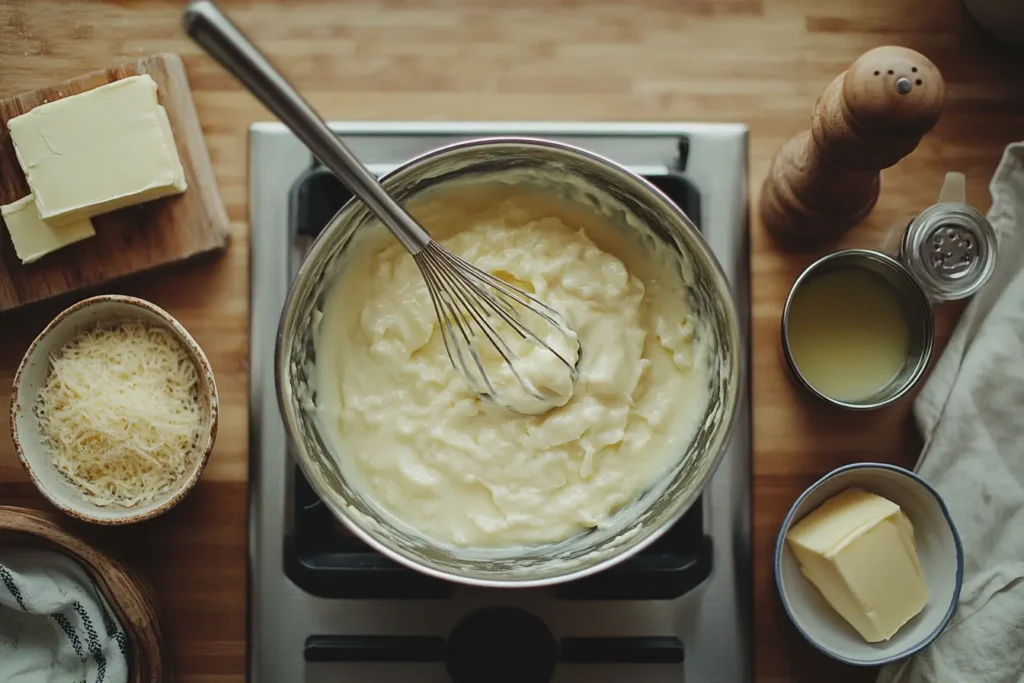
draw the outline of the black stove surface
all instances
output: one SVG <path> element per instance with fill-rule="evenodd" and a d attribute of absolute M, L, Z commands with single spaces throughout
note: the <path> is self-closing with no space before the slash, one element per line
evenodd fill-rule
<path fill-rule="evenodd" d="M 525 610 L 513 607 L 487 607 L 476 610 L 459 621 L 446 638 L 438 636 L 364 636 L 314 635 L 307 638 L 304 645 L 304 661 L 325 663 L 366 662 L 443 663 L 453 683 L 549 683 L 558 664 L 679 664 L 684 661 L 683 642 L 676 636 L 615 637 L 565 637 L 557 639 L 542 619 Z"/>
<path fill-rule="evenodd" d="M 304 591 L 323 598 L 376 599 L 444 598 L 452 594 L 454 584 L 409 569 L 379 554 L 346 530 L 317 496 L 296 465 L 292 495 L 292 522 L 284 540 L 284 569 L 288 577 Z M 569 600 L 656 600 L 677 598 L 696 587 L 710 574 L 712 563 L 711 539 L 704 532 L 702 499 L 697 500 L 685 516 L 658 540 L 634 556 L 598 574 L 550 588 L 557 598 Z M 314 166 L 297 181 L 292 190 L 290 211 L 293 233 L 314 239 L 353 195 L 332 175 L 321 166 Z M 700 227 L 700 192 L 684 174 L 671 174 L 644 176 L 683 210 Z M 307 657 L 316 658 L 317 643 L 307 643 Z M 685 166 L 685 148 L 681 148 L 681 169 Z M 439 652 L 425 642 L 424 648 Z"/>

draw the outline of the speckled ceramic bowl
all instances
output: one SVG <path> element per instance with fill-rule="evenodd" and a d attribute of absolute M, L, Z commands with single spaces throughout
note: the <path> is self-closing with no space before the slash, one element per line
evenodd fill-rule
<path fill-rule="evenodd" d="M 820 479 L 799 497 L 784 520 L 777 539 L 774 558 L 775 578 L 784 609 L 802 635 L 816 648 L 833 658 L 851 665 L 876 666 L 903 659 L 926 647 L 940 635 L 952 616 L 958 603 L 964 572 L 964 554 L 959 534 L 946 506 L 938 492 L 918 475 L 903 468 L 881 463 L 858 463 L 836 469 Z M 886 498 L 899 505 L 913 525 L 917 552 L 929 593 L 926 607 L 887 641 L 869 644 L 831 607 L 813 584 L 803 576 L 797 560 L 784 539 L 791 527 L 831 497 L 850 487 L 858 487 Z"/>
<path fill-rule="evenodd" d="M 199 345 L 180 323 L 164 310 L 145 300 L 122 295 L 104 295 L 83 300 L 64 310 L 38 335 L 29 347 L 16 373 L 13 386 L 10 419 L 13 439 L 18 456 L 36 486 L 51 503 L 70 516 L 86 521 L 106 525 L 130 524 L 158 516 L 178 504 L 197 482 L 210 456 L 218 429 L 219 402 L 215 379 L 208 360 Z M 196 456 L 188 469 L 174 487 L 149 503 L 135 507 L 99 506 L 85 499 L 53 466 L 41 433 L 34 407 L 49 370 L 49 359 L 81 332 L 98 324 L 126 320 L 139 320 L 166 328 L 182 345 L 198 369 L 202 422 Z"/>

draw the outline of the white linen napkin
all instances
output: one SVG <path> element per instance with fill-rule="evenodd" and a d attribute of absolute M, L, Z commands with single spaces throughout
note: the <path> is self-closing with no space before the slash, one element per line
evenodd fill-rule
<path fill-rule="evenodd" d="M 76 561 L 61 552 L 26 547 L 2 546 L 0 550 L 0 680 L 4 683 L 126 683 L 128 679 L 128 656 L 126 636 L 100 589 Z"/>
<path fill-rule="evenodd" d="M 883 667 L 878 683 L 1024 683 L 1024 142 L 1009 144 L 990 184 L 993 203 L 988 216 L 996 231 L 999 249 L 995 274 L 966 309 L 946 349 L 914 404 L 914 415 L 926 442 L 915 469 L 943 495 L 962 538 L 965 554 L 965 575 L 959 606 L 945 632 L 928 648 L 912 658 Z"/>

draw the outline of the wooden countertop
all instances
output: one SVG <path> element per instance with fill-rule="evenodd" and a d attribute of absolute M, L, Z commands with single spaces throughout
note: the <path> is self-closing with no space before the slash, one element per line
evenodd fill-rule
<path fill-rule="evenodd" d="M 870 218 L 845 238 L 843 245 L 875 245 L 897 217 L 932 203 L 947 169 L 967 173 L 969 202 L 988 210 L 987 184 L 1005 146 L 1024 132 L 1024 98 L 1019 55 L 991 45 L 965 17 L 957 0 L 633 0 L 628 3 L 540 0 L 504 3 L 487 0 L 369 1 L 223 2 L 225 8 L 329 119 L 417 119 L 678 120 L 743 121 L 750 125 L 754 403 L 756 665 L 757 681 L 873 680 L 874 673 L 828 663 L 796 634 L 779 607 L 771 578 L 770 555 L 779 523 L 796 495 L 820 475 L 836 466 L 863 459 L 910 465 L 920 447 L 906 401 L 866 416 L 842 413 L 811 402 L 788 382 L 780 356 L 777 325 L 788 285 L 814 255 L 789 256 L 775 251 L 756 216 L 756 199 L 771 156 L 785 138 L 807 126 L 812 105 L 826 84 L 864 51 L 880 44 L 900 44 L 919 50 L 935 61 L 948 83 L 947 108 L 939 124 L 914 154 L 883 175 L 883 196 Z M 137 528 L 101 530 L 71 526 L 148 572 L 157 587 L 180 680 L 192 683 L 244 681 L 245 623 L 248 311 L 247 126 L 270 115 L 178 31 L 180 3 L 150 0 L 129 3 L 0 1 L 0 97 L 157 52 L 182 53 L 231 223 L 230 250 L 217 260 L 184 266 L 106 288 L 148 298 L 177 315 L 204 347 L 216 372 L 224 411 L 215 454 L 198 488 L 174 512 Z M 32 338 L 66 301 L 0 318 L 0 414 L 6 415 L 9 389 L 17 363 Z M 21 469 L 6 428 L 0 429 L 0 503 L 47 508 Z M 940 342 L 944 344 L 959 308 L 940 311 Z"/>

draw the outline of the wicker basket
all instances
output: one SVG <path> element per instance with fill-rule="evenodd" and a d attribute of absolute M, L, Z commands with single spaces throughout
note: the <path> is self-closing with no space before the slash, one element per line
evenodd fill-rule
<path fill-rule="evenodd" d="M 169 658 L 164 657 L 164 644 L 155 603 L 146 581 L 138 574 L 69 533 L 37 511 L 14 507 L 0 506 L 0 544 L 33 545 L 63 552 L 76 561 L 97 583 L 125 632 L 129 642 L 129 682 L 134 683 L 168 682 L 173 681 Z"/>

